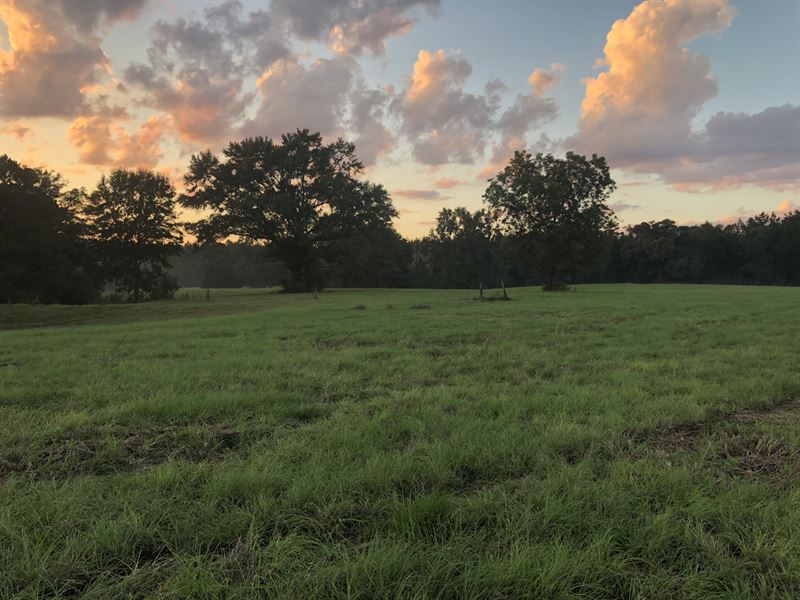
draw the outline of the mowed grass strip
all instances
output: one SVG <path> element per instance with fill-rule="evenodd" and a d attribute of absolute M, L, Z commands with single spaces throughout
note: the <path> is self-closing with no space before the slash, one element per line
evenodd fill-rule
<path fill-rule="evenodd" d="M 79 319 L 70 307 L 0 307 L 0 431 L 0 597 L 483 598 L 796 598 L 800 594 L 800 289 L 720 286 L 586 285 L 571 293 L 549 294 L 533 289 L 510 290 L 512 302 L 478 302 L 473 291 L 349 290 L 297 297 L 256 290 L 219 291 L 139 306 L 80 307 Z"/>

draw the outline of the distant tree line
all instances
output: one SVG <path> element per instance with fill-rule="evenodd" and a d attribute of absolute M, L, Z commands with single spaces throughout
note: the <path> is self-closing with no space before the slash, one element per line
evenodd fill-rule
<path fill-rule="evenodd" d="M 102 178 L 94 191 L 67 188 L 60 174 L 23 166 L 6 156 L 0 157 L 0 302 L 87 303 L 99 300 L 104 290 L 114 289 L 120 298 L 136 301 L 171 297 L 179 285 L 208 287 L 281 286 L 287 291 L 313 291 L 326 287 L 420 287 L 477 289 L 538 284 L 549 290 L 564 289 L 573 282 L 695 282 L 800 285 L 800 210 L 782 216 L 763 214 L 729 225 L 680 226 L 669 220 L 643 223 L 620 230 L 607 201 L 615 187 L 604 158 L 567 153 L 564 158 L 520 152 L 490 181 L 484 195 L 485 208 L 474 212 L 462 207 L 442 209 L 431 232 L 420 240 L 403 240 L 391 223 L 397 214 L 387 190 L 362 178 L 363 166 L 356 156 L 354 145 L 341 139 L 326 145 L 319 134 L 302 129 L 275 140 L 259 137 L 229 144 L 220 156 L 207 152 L 192 156 L 181 195 L 165 175 L 145 170 L 115 170 Z M 200 210 L 203 217 L 187 224 L 178 220 L 179 207 Z"/>
<path fill-rule="evenodd" d="M 640 223 L 608 234 L 604 242 L 599 240 L 597 262 L 590 267 L 567 274 L 563 282 L 714 283 L 777 285 L 800 285 L 800 210 L 781 216 L 762 214 L 729 225 L 707 224 L 681 226 L 670 220 Z M 442 209 L 431 233 L 421 240 L 410 242 L 415 258 L 409 271 L 410 285 L 422 287 L 477 288 L 480 282 L 498 288 L 504 278 L 506 285 L 548 285 L 550 276 L 546 263 L 538 262 L 536 254 L 528 253 L 526 241 L 516 236 L 493 236 L 480 233 L 486 230 L 479 224 L 485 217 L 485 211 L 470 212 L 465 208 Z M 456 220 L 457 227 L 450 226 Z"/>

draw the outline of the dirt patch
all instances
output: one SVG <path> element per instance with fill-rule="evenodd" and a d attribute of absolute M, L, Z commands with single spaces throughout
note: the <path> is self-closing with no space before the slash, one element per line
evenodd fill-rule
<path fill-rule="evenodd" d="M 270 436 L 273 428 L 262 424 L 239 425 L 214 423 L 169 424 L 130 429 L 92 428 L 62 433 L 45 441 L 42 447 L 28 451 L 12 451 L 0 456 L 0 479 L 16 473 L 32 480 L 49 479 L 61 479 L 79 475 L 102 475 L 130 471 L 160 464 L 170 460 L 183 460 L 197 462 L 221 460 L 229 454 L 243 451 L 257 441 Z"/>
<path fill-rule="evenodd" d="M 654 450 L 669 453 L 697 451 L 703 444 L 707 443 L 710 430 L 713 425 L 713 421 L 707 422 L 690 422 L 643 432 L 632 433 L 626 436 L 627 446 L 633 448 L 638 445 L 642 445 Z"/>
<path fill-rule="evenodd" d="M 733 435 L 725 438 L 717 454 L 718 458 L 722 460 L 724 470 L 733 477 L 751 478 L 755 477 L 785 483 L 793 481 L 800 481 L 800 450 L 777 438 L 748 435 Z"/>
<path fill-rule="evenodd" d="M 744 410 L 733 414 L 736 421 L 745 422 L 760 421 L 792 416 L 800 411 L 800 399 L 793 399 L 768 407 Z"/>
<path fill-rule="evenodd" d="M 355 347 L 374 347 L 378 343 L 368 340 L 351 336 L 347 337 L 337 338 L 317 338 L 314 342 L 314 346 L 320 349 L 327 350 L 334 350 Z"/>
<path fill-rule="evenodd" d="M 680 462 L 688 456 L 694 454 L 696 458 L 691 464 L 702 469 L 731 478 L 760 479 L 781 485 L 800 483 L 800 449 L 772 434 L 754 431 L 754 426 L 758 424 L 793 417 L 800 411 L 800 400 L 792 399 L 769 407 L 748 409 L 732 412 L 715 412 L 707 420 L 684 423 L 643 432 L 632 433 L 625 437 L 621 450 L 626 455 L 641 455 L 644 448 L 644 454 L 666 460 L 668 464 Z"/>

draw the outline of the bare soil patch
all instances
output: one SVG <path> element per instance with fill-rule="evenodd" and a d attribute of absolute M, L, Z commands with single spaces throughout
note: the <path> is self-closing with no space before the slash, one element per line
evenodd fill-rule
<path fill-rule="evenodd" d="M 796 417 L 800 409 L 800 400 L 790 399 L 769 407 L 748 409 L 732 412 L 716 412 L 706 420 L 682 423 L 657 429 L 630 434 L 623 445 L 625 453 L 630 454 L 643 447 L 648 454 L 672 462 L 679 462 L 682 455 L 700 454 L 700 460 L 693 465 L 730 477 L 762 479 L 780 485 L 792 485 L 800 482 L 800 448 L 773 434 L 757 431 L 756 426 L 761 423 Z"/>

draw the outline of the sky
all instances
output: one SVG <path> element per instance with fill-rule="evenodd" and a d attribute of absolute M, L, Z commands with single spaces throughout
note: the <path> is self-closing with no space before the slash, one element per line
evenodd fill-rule
<path fill-rule="evenodd" d="M 101 175 L 115 168 L 148 168 L 167 173 L 179 188 L 191 155 L 207 148 L 219 153 L 229 141 L 260 135 L 274 137 L 306 126 L 331 140 L 341 136 L 354 142 L 368 178 L 387 187 L 399 212 L 395 227 L 408 238 L 426 235 L 442 207 L 480 209 L 487 180 L 506 164 L 515 150 L 605 155 L 619 186 L 609 201 L 622 225 L 669 218 L 679 223 L 730 222 L 763 211 L 785 213 L 800 207 L 800 2 L 789 0 L 506 1 L 448 0 L 0 0 L 0 151 L 25 164 L 59 171 L 71 185 L 93 189 Z"/>

